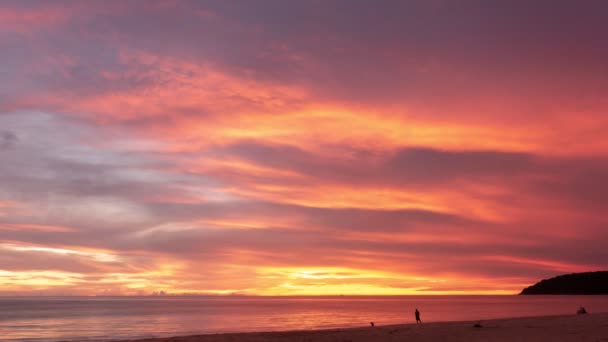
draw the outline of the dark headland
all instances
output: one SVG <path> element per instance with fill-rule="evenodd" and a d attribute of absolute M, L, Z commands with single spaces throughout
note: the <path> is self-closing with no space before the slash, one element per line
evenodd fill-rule
<path fill-rule="evenodd" d="M 549 279 L 545 279 L 533 285 L 522 290 L 521 295 L 540 295 L 544 294 L 559 295 L 595 295 L 608 294 L 608 271 L 598 271 L 596 272 L 591 272 L 567 274 L 554 277 Z"/>

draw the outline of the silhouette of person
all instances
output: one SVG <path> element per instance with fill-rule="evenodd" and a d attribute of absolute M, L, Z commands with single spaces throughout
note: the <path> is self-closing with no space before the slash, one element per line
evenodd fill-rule
<path fill-rule="evenodd" d="M 421 319 L 420 318 L 420 313 L 418 309 L 416 307 L 415 313 L 416 323 L 422 323 Z"/>
<path fill-rule="evenodd" d="M 581 305 L 577 312 L 577 314 L 585 314 L 587 313 L 586 309 L 582 306 Z"/>

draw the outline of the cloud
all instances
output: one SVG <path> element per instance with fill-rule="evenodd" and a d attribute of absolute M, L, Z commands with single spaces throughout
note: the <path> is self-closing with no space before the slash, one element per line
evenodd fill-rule
<path fill-rule="evenodd" d="M 219 1 L 94 4 L 11 2 L 0 4 L 2 64 L 0 94 L 0 241 L 0 282 L 8 293 L 138 294 L 161 290 L 195 293 L 305 294 L 368 291 L 372 293 L 515 293 L 524 285 L 551 274 L 604 268 L 606 189 L 603 177 L 608 171 L 606 79 L 604 3 L 541 2 L 536 4 L 420 1 L 386 3 L 381 7 L 358 1 L 234 3 Z"/>

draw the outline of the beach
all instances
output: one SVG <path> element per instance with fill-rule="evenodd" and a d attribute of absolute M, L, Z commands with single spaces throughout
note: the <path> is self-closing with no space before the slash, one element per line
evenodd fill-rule
<path fill-rule="evenodd" d="M 213 334 L 291 331 L 325 331 L 332 329 L 368 328 L 372 320 L 379 331 L 390 326 L 414 323 L 414 309 L 419 308 L 423 325 L 415 328 L 422 328 L 425 336 L 431 334 L 425 330 L 430 329 L 441 322 L 474 322 L 484 318 L 484 327 L 497 320 L 513 317 L 537 317 L 567 315 L 574 314 L 581 305 L 591 313 L 608 313 L 608 296 L 547 296 L 355 296 L 321 297 L 252 297 L 243 296 L 187 297 L 94 297 L 0 298 L 0 339 L 4 342 L 115 341 Z M 467 328 L 473 324 L 465 323 Z"/>
<path fill-rule="evenodd" d="M 268 342 L 296 341 L 309 342 L 360 342 L 383 341 L 466 341 L 552 341 L 556 342 L 575 341 L 608 341 L 608 313 L 533 317 L 498 319 L 483 321 L 468 321 L 394 325 L 341 329 L 272 332 L 238 333 L 201 335 L 164 338 L 131 340 L 128 342 L 222 342 L 235 341 Z M 479 323 L 482 327 L 473 327 Z"/>

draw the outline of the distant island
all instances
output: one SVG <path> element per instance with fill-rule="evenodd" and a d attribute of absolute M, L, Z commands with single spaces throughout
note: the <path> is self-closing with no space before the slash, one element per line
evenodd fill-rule
<path fill-rule="evenodd" d="M 608 294 L 608 271 L 598 271 L 596 272 L 591 272 L 568 274 L 558 276 L 548 279 L 543 280 L 533 285 L 522 290 L 521 295 L 541 295 L 545 294 L 560 295 L 593 295 Z"/>

